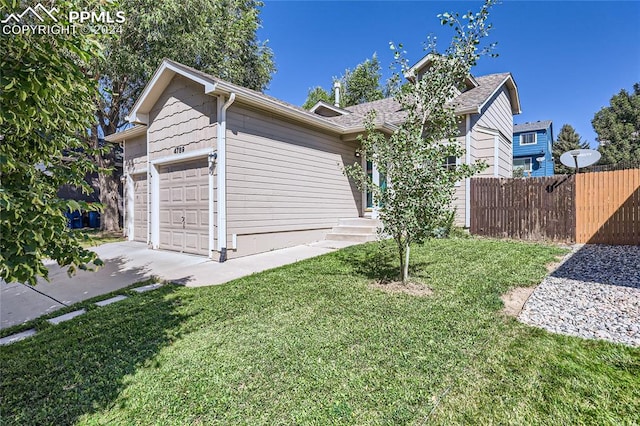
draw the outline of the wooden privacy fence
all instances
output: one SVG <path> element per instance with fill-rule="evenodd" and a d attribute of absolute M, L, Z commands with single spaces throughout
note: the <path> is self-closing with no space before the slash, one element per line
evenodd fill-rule
<path fill-rule="evenodd" d="M 577 175 L 518 179 L 477 178 L 471 179 L 471 234 L 533 240 L 547 240 L 586 243 L 613 244 L 640 244 L 640 169 L 632 169 L 603 172 L 582 173 Z"/>
<path fill-rule="evenodd" d="M 640 244 L 640 169 L 623 170 L 577 174 L 576 179 L 576 243 L 621 244 Z"/>

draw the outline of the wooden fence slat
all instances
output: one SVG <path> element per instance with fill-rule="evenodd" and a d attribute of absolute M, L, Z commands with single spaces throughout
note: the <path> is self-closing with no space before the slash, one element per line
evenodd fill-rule
<path fill-rule="evenodd" d="M 475 178 L 471 180 L 471 232 L 480 235 L 538 240 L 571 241 L 582 243 L 621 244 L 640 244 L 640 169 L 582 173 L 569 176 L 560 175 L 552 177 L 503 179 L 493 178 Z"/>

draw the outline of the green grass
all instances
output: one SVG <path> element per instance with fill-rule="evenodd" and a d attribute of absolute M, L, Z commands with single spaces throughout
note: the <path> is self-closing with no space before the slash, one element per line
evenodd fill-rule
<path fill-rule="evenodd" d="M 553 335 L 502 316 L 499 296 L 511 287 L 537 284 L 546 272 L 545 265 L 564 251 L 548 246 L 470 238 L 434 241 L 412 250 L 412 278 L 430 286 L 434 292 L 429 298 L 385 293 L 368 287 L 372 280 L 392 273 L 393 253 L 374 244 L 358 246 L 255 275 L 220 286 L 192 289 L 171 285 L 98 309 L 60 325 L 46 328 L 32 338 L 0 349 L 2 424 L 146 424 L 178 425 L 241 424 L 528 424 L 635 424 L 640 407 L 640 350 L 614 344 Z"/>
<path fill-rule="evenodd" d="M 125 239 L 120 232 L 107 232 L 101 231 L 97 229 L 82 229 L 75 232 L 80 232 L 85 233 L 88 238 L 80 242 L 84 248 L 89 248 L 112 242 L 124 241 Z"/>

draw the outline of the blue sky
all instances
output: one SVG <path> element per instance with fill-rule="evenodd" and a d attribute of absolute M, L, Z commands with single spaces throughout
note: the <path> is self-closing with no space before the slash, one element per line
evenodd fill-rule
<path fill-rule="evenodd" d="M 591 121 L 595 113 L 623 88 L 629 91 L 640 78 L 640 1 L 527 1 L 505 0 L 492 10 L 489 21 L 495 26 L 487 41 L 497 41 L 497 58 L 484 57 L 472 72 L 477 75 L 511 71 L 519 88 L 522 114 L 514 117 L 514 123 L 551 119 L 554 124 L 554 138 L 564 123 L 571 124 L 593 147 L 597 146 Z M 451 38 L 452 30 L 440 25 L 436 15 L 443 12 L 478 10 L 483 2 L 446 1 L 298 1 L 266 0 L 261 12 L 262 26 L 258 34 L 261 40 L 267 40 L 274 53 L 277 70 L 266 93 L 298 106 L 304 103 L 309 88 L 318 85 L 329 88 L 333 77 L 341 75 L 346 68 L 353 68 L 376 52 L 386 78 L 392 72 L 387 68 L 393 59 L 388 46 L 390 41 L 403 44 L 411 63 L 423 57 L 423 45 L 429 34 L 435 34 L 445 48 Z"/>

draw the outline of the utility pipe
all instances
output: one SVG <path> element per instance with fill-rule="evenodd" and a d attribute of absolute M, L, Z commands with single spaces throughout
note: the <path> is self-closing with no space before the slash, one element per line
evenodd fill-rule
<path fill-rule="evenodd" d="M 218 249 L 220 253 L 220 262 L 225 262 L 227 257 L 226 235 L 227 231 L 226 216 L 226 111 L 235 100 L 236 95 L 233 91 L 225 103 L 223 95 L 218 96 L 217 109 L 218 114 L 217 139 L 217 180 L 218 184 L 217 193 L 218 215 L 217 226 L 218 224 Z"/>

